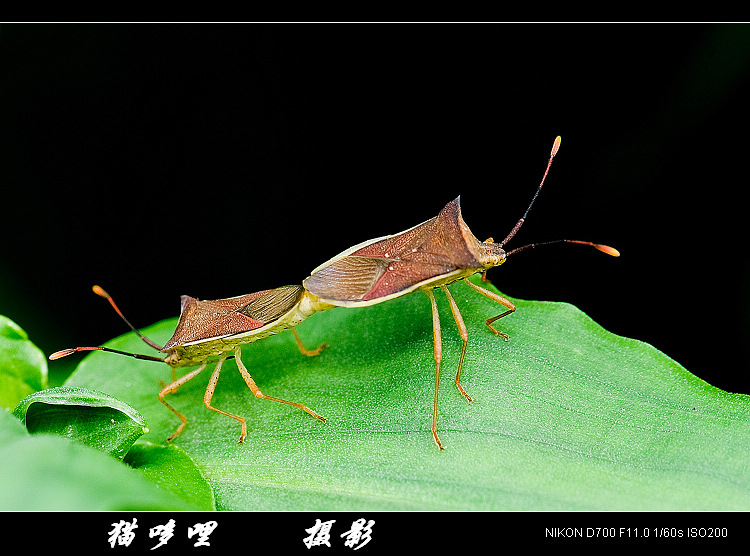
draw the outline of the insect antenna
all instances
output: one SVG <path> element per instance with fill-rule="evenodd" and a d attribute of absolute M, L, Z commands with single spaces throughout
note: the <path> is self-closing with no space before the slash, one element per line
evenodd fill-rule
<path fill-rule="evenodd" d="M 106 299 L 121 318 L 128 326 L 133 331 L 139 336 L 141 340 L 156 350 L 160 351 L 164 348 L 157 344 L 145 336 L 136 328 L 132 325 L 120 310 L 112 298 L 104 289 L 97 285 L 93 285 L 92 290 L 98 295 Z"/>
<path fill-rule="evenodd" d="M 561 142 L 561 137 L 557 136 L 553 144 L 553 145 L 548 163 L 541 181 L 535 192 L 533 197 L 522 217 L 518 221 L 511 231 L 499 245 L 501 247 L 507 243 L 511 239 L 512 239 L 522 226 L 530 210 L 537 198 L 541 190 L 550 168 L 553 160 L 559 149 Z"/>
<path fill-rule="evenodd" d="M 54 353 L 49 356 L 49 360 L 55 360 L 72 354 L 81 351 L 104 351 L 132 357 L 139 359 L 162 362 L 165 362 L 165 359 L 153 356 L 127 352 L 99 346 L 95 347 L 80 347 L 64 349 Z"/>
<path fill-rule="evenodd" d="M 70 348 L 58 351 L 50 355 L 49 360 L 55 360 L 67 356 L 80 351 L 104 351 L 132 357 L 138 359 L 162 362 L 165 362 L 165 359 L 153 356 L 127 352 L 99 346 L 93 346 L 89 347 L 82 347 Z M 95 284 L 92 289 L 96 294 L 108 300 L 110 304 L 116 312 L 127 325 L 133 331 L 138 335 L 140 339 L 153 348 L 160 351 L 163 348 L 145 336 L 128 321 L 109 294 L 102 288 Z"/>
<path fill-rule="evenodd" d="M 525 250 L 532 249 L 537 247 L 560 243 L 570 243 L 590 246 L 604 253 L 618 258 L 620 255 L 619 251 L 612 247 L 605 245 L 586 241 L 562 239 L 551 241 L 528 244 L 514 249 L 506 253 L 506 258 L 511 255 Z"/>
<path fill-rule="evenodd" d="M 553 144 L 550 155 L 543 177 L 523 215 L 503 241 L 499 243 L 501 247 L 514 237 L 525 221 L 531 208 L 536 200 L 541 190 L 547 176 L 553 160 L 559 149 L 561 142 L 561 137 L 557 136 Z M 613 247 L 586 241 L 561 239 L 550 241 L 537 243 L 533 243 L 516 248 L 506 253 L 506 257 L 519 252 L 540 246 L 561 243 L 570 243 L 591 246 L 602 252 L 615 257 L 620 257 L 619 251 Z"/>

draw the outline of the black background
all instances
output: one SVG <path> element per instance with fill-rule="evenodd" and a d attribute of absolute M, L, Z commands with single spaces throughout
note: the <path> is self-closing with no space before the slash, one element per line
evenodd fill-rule
<path fill-rule="evenodd" d="M 564 138 L 546 185 L 524 228 L 508 247 L 565 237 L 611 244 L 623 253 L 617 260 L 585 248 L 557 246 L 520 255 L 489 275 L 502 292 L 518 298 L 571 301 L 612 332 L 651 343 L 712 384 L 731 391 L 750 393 L 748 334 L 747 176 L 750 82 L 750 27 L 743 25 L 487 25 L 483 24 L 393 25 L 4 25 L 0 27 L 0 182 L 0 312 L 17 321 L 46 353 L 77 345 L 97 345 L 127 330 L 90 286 L 98 283 L 110 292 L 134 324 L 141 327 L 179 313 L 179 294 L 212 300 L 302 281 L 314 267 L 356 242 L 403 230 L 433 216 L 460 193 L 464 218 L 479 239 L 504 237 L 525 209 L 542 174 L 553 138 Z M 50 364 L 59 380 L 76 358 Z"/>

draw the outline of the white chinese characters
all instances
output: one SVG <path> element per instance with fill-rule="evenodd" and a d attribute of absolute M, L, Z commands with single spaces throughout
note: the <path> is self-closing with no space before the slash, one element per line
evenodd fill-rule
<path fill-rule="evenodd" d="M 112 528 L 109 532 L 108 542 L 112 549 L 117 545 L 129 547 L 135 538 L 136 534 L 134 530 L 138 529 L 138 521 L 136 517 L 131 521 L 120 520 L 119 522 L 111 524 Z M 192 526 L 187 528 L 187 538 L 193 540 L 195 537 L 194 547 L 210 546 L 209 536 L 216 529 L 218 525 L 217 521 L 209 521 L 204 523 L 197 523 Z M 166 545 L 175 535 L 176 523 L 174 519 L 169 519 L 167 523 L 154 526 L 148 529 L 149 533 L 149 538 L 158 538 L 158 543 L 151 547 L 150 550 L 154 550 Z"/>
<path fill-rule="evenodd" d="M 345 538 L 343 546 L 357 550 L 368 544 L 372 539 L 372 528 L 375 522 L 374 520 L 368 520 L 361 518 L 353 522 L 350 529 L 339 536 L 341 538 Z M 316 519 L 316 523 L 310 528 L 305 530 L 309 535 L 303 539 L 303 542 L 308 549 L 319 546 L 324 546 L 331 547 L 331 530 L 336 520 L 321 521 L 320 519 Z"/>

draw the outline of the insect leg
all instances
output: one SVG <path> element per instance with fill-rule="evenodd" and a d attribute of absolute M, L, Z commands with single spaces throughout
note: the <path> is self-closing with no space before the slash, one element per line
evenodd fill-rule
<path fill-rule="evenodd" d="M 208 362 L 203 362 L 200 367 L 167 385 L 158 394 L 159 401 L 162 403 L 180 419 L 182 423 L 174 433 L 167 438 L 167 442 L 171 441 L 178 435 L 179 435 L 187 423 L 186 417 L 180 413 L 173 407 L 169 403 L 164 400 L 164 395 L 176 392 L 179 387 L 196 376 L 206 368 Z"/>
<path fill-rule="evenodd" d="M 241 423 L 242 428 L 239 443 L 243 443 L 247 433 L 247 428 L 245 419 L 239 416 L 227 412 L 212 406 L 211 401 L 213 395 L 218 381 L 222 365 L 227 358 L 225 354 L 218 362 L 214 371 L 209 381 L 204 397 L 204 403 L 207 408 L 211 410 L 219 413 L 236 420 Z"/>
<path fill-rule="evenodd" d="M 293 333 L 299 349 L 302 354 L 308 356 L 317 356 L 324 349 L 329 346 L 325 343 L 320 345 L 317 349 L 313 350 L 308 350 L 303 344 L 295 328 L 291 328 L 292 332 Z"/>
<path fill-rule="evenodd" d="M 454 299 L 446 286 L 440 286 L 441 289 L 445 294 L 448 300 L 456 323 L 463 342 L 458 368 L 455 380 L 456 385 L 463 396 L 470 402 L 474 401 L 465 391 L 460 382 L 460 377 L 463 363 L 468 341 L 468 333 L 458 307 Z"/>
<path fill-rule="evenodd" d="M 440 323 L 437 304 L 433 293 L 431 289 L 424 289 L 430 300 L 432 308 L 434 347 L 434 357 L 436 362 L 435 383 L 434 401 L 432 423 L 432 431 L 433 437 L 439 449 L 443 450 L 444 448 L 437 434 L 437 420 L 438 398 L 440 370 L 440 365 L 442 357 L 442 347 Z"/>
<path fill-rule="evenodd" d="M 260 390 L 244 365 L 241 360 L 241 348 L 238 346 L 235 350 L 235 359 L 240 372 L 247 385 L 255 396 L 259 398 L 278 402 L 294 406 L 304 411 L 314 417 L 324 422 L 327 420 L 302 404 L 281 399 L 265 395 Z"/>
<path fill-rule="evenodd" d="M 473 283 L 469 279 L 464 279 L 464 282 L 472 288 L 483 295 L 504 306 L 509 309 L 506 312 L 486 320 L 487 326 L 497 335 L 507 340 L 509 339 L 508 335 L 499 331 L 492 326 L 492 323 L 497 320 L 512 313 L 516 310 L 515 306 L 512 302 L 505 298 L 481 287 Z"/>

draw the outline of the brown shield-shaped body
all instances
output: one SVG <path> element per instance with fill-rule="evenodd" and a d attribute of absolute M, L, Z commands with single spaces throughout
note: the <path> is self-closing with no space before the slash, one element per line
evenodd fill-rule
<path fill-rule="evenodd" d="M 190 360 L 221 354 L 230 350 L 237 345 L 252 342 L 295 326 L 305 318 L 296 311 L 305 292 L 301 286 L 285 286 L 226 299 L 200 301 L 190 296 L 181 296 L 181 314 L 174 334 L 161 351 L 169 353 L 173 352 L 185 358 L 185 363 L 181 357 L 169 357 L 167 362 L 174 366 L 184 366 L 192 364 Z"/>
<path fill-rule="evenodd" d="M 436 217 L 398 234 L 382 237 L 362 243 L 342 253 L 315 269 L 303 284 L 308 291 L 328 303 L 341 306 L 364 306 L 382 302 L 421 289 L 430 289 L 456 281 L 486 269 L 489 262 L 493 267 L 504 259 L 504 254 L 497 244 L 479 242 L 462 219 L 459 197 L 446 205 Z"/>
<path fill-rule="evenodd" d="M 288 329 L 292 330 L 300 350 L 303 354 L 312 356 L 320 353 L 324 346 L 308 351 L 302 344 L 294 328 L 304 320 L 316 312 L 330 307 L 305 290 L 301 285 L 291 285 L 231 298 L 201 301 L 189 296 L 182 296 L 180 317 L 173 336 L 160 351 L 168 353 L 164 361 L 174 368 L 199 365 L 210 356 L 220 356 L 241 346 L 273 335 Z"/>

